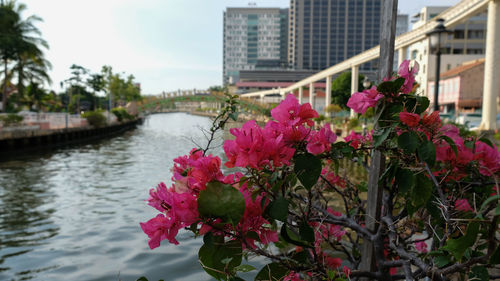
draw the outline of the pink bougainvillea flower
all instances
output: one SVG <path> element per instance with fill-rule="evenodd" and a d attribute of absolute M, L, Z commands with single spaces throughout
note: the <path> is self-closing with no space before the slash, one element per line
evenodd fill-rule
<path fill-rule="evenodd" d="M 376 86 L 373 86 L 372 88 L 364 90 L 363 92 L 357 92 L 351 95 L 351 96 L 347 103 L 347 106 L 352 109 L 357 113 L 364 114 L 369 107 L 375 107 L 378 101 L 385 96 L 378 92 Z"/>
<path fill-rule="evenodd" d="M 467 212 L 468 211 L 473 211 L 473 210 L 469 204 L 468 200 L 466 199 L 457 199 L 455 202 L 455 209 L 461 211 Z"/>
<path fill-rule="evenodd" d="M 400 112 L 399 117 L 402 123 L 403 123 L 410 127 L 414 127 L 418 125 L 420 120 L 420 116 L 417 114 L 411 113 L 404 111 L 402 112 Z"/>
<path fill-rule="evenodd" d="M 351 134 L 345 137 L 344 140 L 346 142 L 351 142 L 350 145 L 352 147 L 356 149 L 358 149 L 361 145 L 363 140 L 363 136 L 362 135 L 355 132 L 356 131 L 351 131 Z"/>
<path fill-rule="evenodd" d="M 425 113 L 423 117 L 422 118 L 422 124 L 428 127 L 432 127 L 439 126 L 441 125 L 441 121 L 439 115 L 439 111 L 433 111 L 431 114 Z"/>
<path fill-rule="evenodd" d="M 153 249 L 159 246 L 161 241 L 165 239 L 168 239 L 170 243 L 179 244 L 175 237 L 181 227 L 177 224 L 175 220 L 168 217 L 162 214 L 158 214 L 157 216 L 151 219 L 145 223 L 139 223 L 142 229 L 148 236 L 150 238 L 148 242 L 150 248 Z"/>
<path fill-rule="evenodd" d="M 300 276 L 299 272 L 291 271 L 284 277 L 283 281 L 304 281 Z"/>
<path fill-rule="evenodd" d="M 234 128 L 229 131 L 235 136 L 235 140 L 226 140 L 223 147 L 228 160 L 225 164 L 228 168 L 237 167 L 250 167 L 256 169 L 279 167 L 285 164 L 289 164 L 289 161 L 293 156 L 295 149 L 289 146 L 284 140 L 283 134 L 277 133 L 272 126 L 267 126 L 263 129 L 257 125 L 256 120 L 252 120 L 245 123 L 240 129 Z"/>
<path fill-rule="evenodd" d="M 300 105 L 297 99 L 293 94 L 289 94 L 278 106 L 271 110 L 271 114 L 274 119 L 280 123 L 290 126 L 296 126 L 305 123 L 310 126 L 314 125 L 312 118 L 318 118 L 318 113 L 313 109 L 312 109 L 310 104 L 308 103 Z"/>
<path fill-rule="evenodd" d="M 416 248 L 418 252 L 423 253 L 427 253 L 427 247 L 428 247 L 426 242 L 424 241 L 420 241 L 415 243 L 415 248 Z"/>
<path fill-rule="evenodd" d="M 351 269 L 349 267 L 345 266 L 344 266 L 342 270 L 345 275 L 345 276 L 349 277 L 351 273 Z"/>
<path fill-rule="evenodd" d="M 478 161 L 479 165 L 479 171 L 482 175 L 486 176 L 490 176 L 500 171 L 500 153 L 495 145 L 492 147 L 485 143 L 481 141 L 477 141 L 475 144 L 475 150 L 474 159 Z"/>
<path fill-rule="evenodd" d="M 324 127 L 320 129 L 320 131 L 312 131 L 306 148 L 309 153 L 317 155 L 330 150 L 330 144 L 335 142 L 337 138 L 336 134 L 331 131 L 329 122 Z"/>
<path fill-rule="evenodd" d="M 330 171 L 326 168 L 323 168 L 321 172 L 321 176 L 322 174 L 326 180 L 332 185 L 336 186 L 337 187 L 345 188 L 346 187 L 346 183 L 344 179 L 339 176 L 335 175 L 335 173 Z"/>
<path fill-rule="evenodd" d="M 404 60 L 401 64 L 398 71 L 398 75 L 403 78 L 405 79 L 405 81 L 401 88 L 401 92 L 405 94 L 407 94 L 411 92 L 413 88 L 413 85 L 415 81 L 415 76 L 418 72 L 419 68 L 419 64 L 415 61 L 413 66 L 410 70 L 410 61 L 408 60 Z"/>
<path fill-rule="evenodd" d="M 322 257 L 323 259 L 323 264 L 327 266 L 327 267 L 331 269 L 335 269 L 340 268 L 342 261 L 340 258 L 337 258 L 331 257 L 323 253 Z"/>

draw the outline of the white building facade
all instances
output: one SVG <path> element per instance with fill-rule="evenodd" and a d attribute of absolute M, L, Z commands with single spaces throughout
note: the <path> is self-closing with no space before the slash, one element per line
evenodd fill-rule
<path fill-rule="evenodd" d="M 483 58 L 485 53 L 486 28 L 487 16 L 485 12 L 470 18 L 466 21 L 452 28 L 447 28 L 453 32 L 448 35 L 444 42 L 442 43 L 440 73 L 444 72 L 461 65 L 465 62 Z M 408 47 L 408 59 L 416 61 L 420 67 L 419 72 L 416 77 L 416 81 L 420 86 L 417 91 L 417 94 L 425 96 L 434 95 L 428 91 L 428 82 L 435 79 L 436 69 L 436 56 L 431 48 L 429 39 L 425 39 Z M 423 7 L 419 13 L 413 16 L 412 23 L 412 28 L 417 28 L 423 25 L 427 21 L 435 20 L 439 14 L 450 7 Z"/>
<path fill-rule="evenodd" d="M 282 60 L 285 60 L 287 51 L 282 49 L 287 46 L 287 29 L 282 27 L 287 24 L 288 10 L 277 8 L 259 8 L 251 7 L 249 8 L 227 8 L 224 14 L 223 63 L 223 84 L 232 84 L 239 81 L 239 71 L 244 70 L 267 69 L 279 69 L 282 65 Z"/>

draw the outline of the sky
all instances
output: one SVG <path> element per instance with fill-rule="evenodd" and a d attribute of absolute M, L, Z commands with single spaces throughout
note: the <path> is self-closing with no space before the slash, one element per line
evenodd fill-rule
<path fill-rule="evenodd" d="M 44 20 L 36 25 L 42 33 L 42 37 L 49 43 L 50 49 L 46 51 L 46 58 L 53 64 L 50 74 L 54 83 L 49 88 L 60 91 L 60 82 L 70 77 L 70 66 L 75 63 L 98 73 L 103 65 L 110 65 L 115 73 L 132 74 L 141 85 L 143 94 L 156 94 L 183 89 L 205 89 L 211 86 L 222 84 L 223 11 L 228 7 L 247 7 L 250 2 L 259 7 L 288 7 L 290 0 L 117 0 L 17 0 L 27 5 L 27 9 L 22 16 L 37 15 Z M 443 6 L 456 4 L 460 0 L 399 0 L 399 13 L 414 15 L 424 6 Z"/>

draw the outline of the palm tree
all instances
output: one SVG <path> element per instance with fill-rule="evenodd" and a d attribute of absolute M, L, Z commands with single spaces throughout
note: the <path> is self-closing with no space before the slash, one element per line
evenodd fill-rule
<path fill-rule="evenodd" d="M 18 61 L 14 67 L 18 80 L 17 85 L 18 93 L 23 97 L 25 93 L 25 81 L 28 81 L 28 84 L 38 83 L 42 86 L 46 81 L 50 84 L 53 82 L 48 74 L 48 72 L 52 67 L 51 63 L 44 58 L 42 54 L 38 54 L 35 52 L 24 52 L 19 55 Z"/>
<path fill-rule="evenodd" d="M 4 77 L 2 102 L 4 111 L 6 110 L 7 98 L 7 89 L 9 66 L 10 61 L 19 61 L 23 56 L 26 58 L 43 58 L 43 54 L 39 46 L 48 47 L 47 42 L 39 37 L 41 34 L 35 23 L 42 20 L 37 16 L 33 15 L 23 20 L 20 14 L 26 9 L 26 5 L 22 4 L 17 4 L 15 0 L 5 1 L 0 2 L 0 56 L 3 66 Z"/>

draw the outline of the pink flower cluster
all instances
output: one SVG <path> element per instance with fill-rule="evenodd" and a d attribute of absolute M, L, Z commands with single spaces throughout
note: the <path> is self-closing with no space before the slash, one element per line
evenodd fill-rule
<path fill-rule="evenodd" d="M 360 92 L 353 93 L 346 105 L 357 113 L 364 114 L 368 108 L 376 106 L 378 101 L 384 97 L 384 95 L 378 92 L 376 85 L 371 88 Z M 414 66 L 410 68 L 410 60 L 404 60 L 401 64 L 399 68 L 398 73 L 399 77 L 406 79 L 400 90 L 401 93 L 406 94 L 410 93 L 412 91 L 415 80 L 415 76 L 418 72 L 419 66 L 417 62 L 414 62 Z"/>
<path fill-rule="evenodd" d="M 371 133 L 366 135 L 367 136 L 362 136 L 361 134 L 354 132 L 356 131 L 351 131 L 351 133 L 347 136 L 344 139 L 345 142 L 355 149 L 361 148 L 362 144 L 367 144 L 371 143 L 372 139 L 372 137 Z"/>
<path fill-rule="evenodd" d="M 252 120 L 246 123 L 240 128 L 236 128 L 230 129 L 230 133 L 234 135 L 235 140 L 226 140 L 223 147 L 228 160 L 225 164 L 228 168 L 236 167 L 250 167 L 256 169 L 261 169 L 265 167 L 271 168 L 273 166 L 278 167 L 284 164 L 288 164 L 294 153 L 295 149 L 287 145 L 282 134 L 277 135 L 277 133 L 270 125 L 263 128 L 257 125 L 256 121 Z"/>
<path fill-rule="evenodd" d="M 331 131 L 330 125 L 328 122 L 325 126 L 318 131 L 312 131 L 308 139 L 308 143 L 306 148 L 309 153 L 317 155 L 330 150 L 331 146 L 330 145 L 335 142 L 337 138 L 336 134 Z"/>
<path fill-rule="evenodd" d="M 197 198 L 200 191 L 206 188 L 207 183 L 214 180 L 223 180 L 224 178 L 220 169 L 220 159 L 211 155 L 204 157 L 202 151 L 193 149 L 189 155 L 179 157 L 174 160 L 175 164 L 172 170 L 174 184 L 168 189 L 164 183 L 160 183 L 156 189 L 151 189 L 148 204 L 162 213 L 146 222 L 140 224 L 142 229 L 150 238 L 149 245 L 151 249 L 158 247 L 163 239 L 168 239 L 170 243 L 179 244 L 175 238 L 179 230 L 199 221 L 199 216 L 197 208 Z"/>
<path fill-rule="evenodd" d="M 347 103 L 347 106 L 352 109 L 357 113 L 364 114 L 369 107 L 375 107 L 378 101 L 384 97 L 384 95 L 378 92 L 376 85 L 371 88 L 360 92 L 353 93 Z"/>
<path fill-rule="evenodd" d="M 495 145 L 492 147 L 481 141 L 476 141 L 474 145 L 474 150 L 466 146 L 465 141 L 459 134 L 459 129 L 452 125 L 444 125 L 439 132 L 444 135 L 452 139 L 456 146 L 458 154 L 458 158 L 455 152 L 449 144 L 442 140 L 435 140 L 436 148 L 436 160 L 447 164 L 453 172 L 451 179 L 457 180 L 467 175 L 467 166 L 474 161 L 477 162 L 479 171 L 483 176 L 491 176 L 500 171 L 500 153 Z"/>
<path fill-rule="evenodd" d="M 224 144 L 224 150 L 229 161 L 224 164 L 228 167 L 249 167 L 255 169 L 262 169 L 266 167 L 270 169 L 284 165 L 288 165 L 290 160 L 295 152 L 294 145 L 300 142 L 307 141 L 307 149 L 310 153 L 319 154 L 330 149 L 330 144 L 336 141 L 336 135 L 331 131 L 329 123 L 319 131 L 314 131 L 304 125 L 311 127 L 315 124 L 312 118 L 318 117 L 317 112 L 311 108 L 310 104 L 306 104 L 300 105 L 294 95 L 288 95 L 282 103 L 271 111 L 272 116 L 277 121 L 269 121 L 263 129 L 253 120 L 247 122 L 240 128 L 234 128 L 230 130 L 230 133 L 235 136 L 235 140 L 227 140 Z"/>
<path fill-rule="evenodd" d="M 402 87 L 401 86 L 401 91 L 403 94 L 407 94 L 411 92 L 413 88 L 413 85 L 415 81 L 415 76 L 418 72 L 419 68 L 419 64 L 415 61 L 414 60 L 414 65 L 411 69 L 410 66 L 410 61 L 408 60 L 404 60 L 400 65 L 398 72 L 399 77 L 405 78 L 405 81 Z"/>

